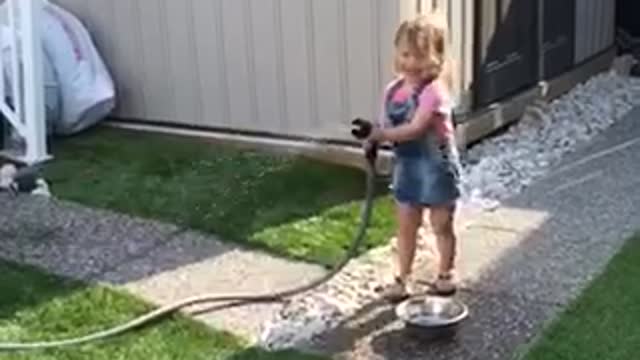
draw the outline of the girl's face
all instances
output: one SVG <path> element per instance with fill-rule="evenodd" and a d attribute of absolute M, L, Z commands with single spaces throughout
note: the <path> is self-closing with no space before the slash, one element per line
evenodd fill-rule
<path fill-rule="evenodd" d="M 425 76 L 425 70 L 427 67 L 427 63 L 425 54 L 422 54 L 412 47 L 408 45 L 406 41 L 402 41 L 396 48 L 398 69 L 406 78 L 418 80 Z"/>

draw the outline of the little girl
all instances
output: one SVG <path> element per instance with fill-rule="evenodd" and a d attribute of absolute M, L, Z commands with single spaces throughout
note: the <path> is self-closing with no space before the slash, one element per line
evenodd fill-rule
<path fill-rule="evenodd" d="M 402 301 L 408 297 L 407 283 L 415 256 L 417 232 L 422 222 L 424 209 L 429 209 L 429 219 L 435 236 L 440 257 L 438 274 L 432 285 L 436 294 L 444 296 L 452 295 L 457 291 L 453 273 L 455 264 L 456 241 L 453 224 L 456 202 L 459 196 L 459 159 L 455 142 L 452 118 L 452 83 L 449 62 L 446 57 L 447 27 L 443 18 L 434 14 L 403 22 L 396 33 L 394 70 L 397 76 L 385 89 L 381 124 L 375 126 L 365 144 L 388 142 L 394 145 L 394 163 L 392 187 L 397 206 L 398 229 L 397 234 L 396 271 L 393 282 L 382 287 L 384 295 L 390 302 Z"/>

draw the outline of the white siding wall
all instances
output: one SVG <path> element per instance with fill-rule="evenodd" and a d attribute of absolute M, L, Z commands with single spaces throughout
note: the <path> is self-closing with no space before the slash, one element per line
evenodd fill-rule
<path fill-rule="evenodd" d="M 415 0 L 127 0 L 53 0 L 72 12 L 87 25 L 117 82 L 119 104 L 116 115 L 120 117 L 209 127 L 277 133 L 285 135 L 342 138 L 347 137 L 345 125 L 355 116 L 374 116 L 377 112 L 381 88 L 390 76 L 391 39 L 396 26 L 402 17 L 412 14 L 416 8 Z"/>

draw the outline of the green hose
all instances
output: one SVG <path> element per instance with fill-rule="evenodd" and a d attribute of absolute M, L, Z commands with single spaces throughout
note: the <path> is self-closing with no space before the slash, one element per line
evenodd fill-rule
<path fill-rule="evenodd" d="M 370 220 L 375 192 L 376 170 L 375 166 L 376 158 L 376 153 L 368 152 L 366 157 L 367 161 L 366 191 L 365 200 L 360 214 L 361 219 L 358 230 L 342 261 L 327 274 L 307 284 L 284 291 L 246 296 L 210 294 L 188 298 L 157 309 L 132 320 L 124 324 L 108 329 L 81 337 L 50 341 L 22 343 L 18 342 L 12 343 L 0 343 L 0 351 L 4 352 L 11 351 L 38 350 L 80 345 L 105 339 L 126 333 L 151 322 L 171 314 L 183 308 L 198 304 L 219 302 L 232 303 L 221 308 L 241 306 L 256 303 L 269 303 L 280 302 L 286 299 L 309 291 L 329 281 L 338 273 L 356 256 L 363 243 Z"/>

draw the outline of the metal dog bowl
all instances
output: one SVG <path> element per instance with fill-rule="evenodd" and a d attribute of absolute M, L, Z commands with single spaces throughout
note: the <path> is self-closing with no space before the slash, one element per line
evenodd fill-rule
<path fill-rule="evenodd" d="M 420 337 L 422 339 L 428 339 L 433 340 L 446 338 L 455 335 L 457 329 L 459 324 L 468 317 L 469 313 L 468 307 L 460 301 L 454 298 L 441 297 L 425 295 L 411 298 L 400 304 L 396 308 L 396 314 L 398 318 L 404 322 L 406 331 L 411 335 Z"/>

